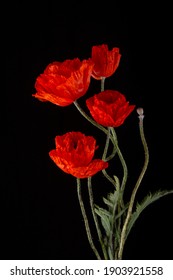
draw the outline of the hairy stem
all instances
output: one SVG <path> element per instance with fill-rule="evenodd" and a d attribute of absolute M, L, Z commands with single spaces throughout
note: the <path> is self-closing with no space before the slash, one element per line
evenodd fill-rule
<path fill-rule="evenodd" d="M 141 140 L 143 145 L 144 151 L 144 164 L 141 172 L 139 176 L 135 186 L 132 192 L 130 200 L 126 218 L 123 226 L 120 241 L 120 245 L 118 255 L 118 259 L 122 259 L 122 256 L 126 238 L 126 233 L 128 224 L 130 220 L 132 212 L 136 194 L 139 187 L 146 171 L 148 166 L 149 160 L 149 152 L 147 144 L 144 133 L 143 124 L 143 115 L 140 115 L 139 118 L 139 125 Z"/>
<path fill-rule="evenodd" d="M 103 242 L 102 235 L 99 224 L 96 213 L 95 212 L 94 200 L 93 195 L 91 180 L 91 177 L 89 177 L 88 180 L 88 187 L 89 197 L 91 209 L 92 213 L 96 228 L 100 244 L 101 244 L 102 250 L 104 257 L 105 260 L 109 259 L 108 258 L 105 246 Z"/>
<path fill-rule="evenodd" d="M 110 127 L 108 127 L 106 141 L 103 154 L 102 156 L 102 160 L 106 161 L 104 160 L 106 160 L 106 156 L 108 151 L 109 146 L 110 134 Z"/>
<path fill-rule="evenodd" d="M 94 121 L 91 117 L 86 114 L 86 113 L 81 107 L 77 101 L 77 100 L 73 102 L 73 103 L 78 110 L 84 118 L 88 120 L 91 124 L 95 126 L 102 131 L 107 135 L 108 131 L 106 128 Z M 107 161 L 111 159 L 115 156 L 116 152 L 116 146 L 114 145 L 114 141 L 115 141 L 110 133 L 110 139 L 113 144 L 114 147 L 113 150 L 112 154 L 105 160 Z"/>
<path fill-rule="evenodd" d="M 82 115 L 84 117 L 91 123 L 99 129 L 102 130 L 106 135 L 107 133 L 107 129 L 105 128 L 101 125 L 94 121 L 91 117 L 87 115 L 83 109 L 82 109 L 77 101 L 77 100 L 72 103 L 76 106 L 76 107 L 78 110 Z"/>
<path fill-rule="evenodd" d="M 102 172 L 105 177 L 112 183 L 115 188 L 116 188 L 116 182 L 111 178 L 113 177 L 110 177 L 107 173 L 105 169 L 103 169 Z"/>
<path fill-rule="evenodd" d="M 124 174 L 123 177 L 121 185 L 121 203 L 123 206 L 123 195 L 127 179 L 128 175 L 128 171 L 127 166 L 125 160 L 117 143 L 117 138 L 115 130 L 112 126 L 111 128 L 111 130 L 114 140 L 114 144 L 116 148 L 118 155 L 122 165 Z"/>
<path fill-rule="evenodd" d="M 88 220 L 85 209 L 84 204 L 82 199 L 81 190 L 81 185 L 80 180 L 81 179 L 77 178 L 77 190 L 78 198 L 82 214 L 84 220 L 85 226 L 86 231 L 89 243 L 96 256 L 98 260 L 101 260 L 101 258 L 93 242 L 93 241 L 90 229 Z"/>

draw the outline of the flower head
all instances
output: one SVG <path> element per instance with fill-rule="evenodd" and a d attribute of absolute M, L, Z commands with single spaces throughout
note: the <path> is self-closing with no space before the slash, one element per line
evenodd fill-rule
<path fill-rule="evenodd" d="M 79 132 L 69 132 L 61 136 L 56 136 L 55 141 L 56 149 L 49 152 L 51 159 L 55 162 L 57 166 L 65 172 L 74 176 L 78 178 L 86 178 L 92 176 L 103 169 L 108 168 L 108 163 L 102 160 L 98 159 L 93 159 L 95 151 L 98 147 L 96 145 L 96 140 L 91 136 L 87 136 Z"/>
<path fill-rule="evenodd" d="M 125 96 L 119 92 L 114 90 L 105 90 L 93 96 L 86 100 L 86 104 L 92 116 L 96 122 L 104 126 L 111 127 L 117 127 L 123 124 L 128 115 L 134 110 L 135 106 L 136 105 L 129 105 L 129 102 L 127 102 Z"/>
<path fill-rule="evenodd" d="M 77 58 L 71 60 L 66 60 L 63 62 L 54 62 L 49 64 L 44 71 L 44 73 L 39 76 L 36 80 L 35 86 L 37 93 L 32 95 L 37 98 L 41 101 L 48 101 L 57 105 L 62 106 L 66 106 L 71 104 L 77 99 L 85 94 L 88 89 L 90 82 L 91 74 L 93 67 L 93 63 L 90 59 L 81 61 Z"/>
<path fill-rule="evenodd" d="M 104 76 L 105 78 L 111 76 L 116 70 L 118 68 L 121 56 L 121 55 L 119 52 L 119 48 L 114 47 L 112 50 L 109 50 L 107 45 L 105 44 L 101 44 L 103 45 L 93 46 L 92 49 L 92 60 L 94 63 L 94 67 L 92 72 L 92 76 L 96 79 L 102 79 Z"/>

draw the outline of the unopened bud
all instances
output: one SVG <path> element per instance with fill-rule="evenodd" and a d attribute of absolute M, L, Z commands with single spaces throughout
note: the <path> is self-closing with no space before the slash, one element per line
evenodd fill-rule
<path fill-rule="evenodd" d="M 144 111 L 142 107 L 138 107 L 140 108 L 136 108 L 138 109 L 136 110 L 139 116 L 139 119 L 143 120 L 144 116 L 143 112 L 144 114 Z"/>

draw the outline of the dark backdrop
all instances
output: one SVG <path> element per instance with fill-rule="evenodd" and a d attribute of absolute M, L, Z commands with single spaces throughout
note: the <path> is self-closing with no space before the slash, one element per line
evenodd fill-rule
<path fill-rule="evenodd" d="M 8 4 L 6 8 L 5 38 L 6 56 L 6 84 L 5 121 L 7 129 L 6 138 L 7 145 L 5 167 L 5 179 L 2 184 L 1 241 L 1 248 L 0 253 L 1 259 L 96 259 L 89 246 L 77 198 L 75 178 L 62 172 L 51 160 L 48 155 L 49 151 L 54 148 L 54 139 L 56 135 L 75 130 L 92 135 L 96 138 L 101 152 L 104 142 L 104 135 L 90 124 L 86 122 L 73 105 L 62 108 L 50 103 L 43 103 L 32 97 L 35 92 L 34 84 L 38 75 L 43 72 L 48 63 L 78 57 L 82 59 L 90 57 L 92 46 L 104 43 L 108 44 L 109 48 L 119 47 L 122 55 L 120 66 L 114 75 L 106 80 L 105 88 L 120 90 L 132 104 L 143 107 L 145 111 L 144 128 L 150 152 L 150 161 L 148 169 L 138 193 L 136 200 L 140 201 L 148 192 L 172 188 L 172 149 L 171 132 L 172 128 L 171 81 L 171 61 L 172 57 L 171 48 L 171 18 L 169 14 L 169 7 L 163 6 L 151 7 L 147 1 L 129 4 L 125 1 L 110 1 L 94 3 L 87 1 L 61 3 L 57 1 L 50 0 L 37 2 L 23 1 Z M 126 243 L 124 254 L 124 259 L 173 259 L 172 224 L 173 194 L 161 199 L 144 210 L 134 227 Z M 129 170 L 128 185 L 126 192 L 127 199 L 141 169 L 143 161 L 143 152 L 139 136 L 137 115 L 134 111 L 117 131 L 120 147 L 126 159 Z M 96 201 L 101 201 L 100 196 L 107 192 L 101 173 L 95 176 L 94 194 Z M 92 79 L 88 93 L 89 97 L 100 90 L 100 83 Z M 110 171 L 121 177 L 121 168 L 116 167 Z M 86 186 L 83 180 L 83 194 L 87 204 Z M 85 96 L 78 101 L 85 107 Z"/>

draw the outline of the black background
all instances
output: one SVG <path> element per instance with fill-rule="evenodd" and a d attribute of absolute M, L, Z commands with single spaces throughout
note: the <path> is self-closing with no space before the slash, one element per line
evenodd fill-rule
<path fill-rule="evenodd" d="M 8 4 L 6 8 L 5 40 L 6 54 L 6 84 L 5 121 L 7 129 L 7 142 L 5 169 L 5 179 L 2 184 L 1 241 L 0 258 L 6 259 L 96 259 L 89 246 L 77 198 L 75 178 L 62 172 L 51 160 L 48 155 L 49 151 L 54 148 L 54 140 L 55 136 L 71 131 L 79 131 L 95 137 L 99 146 L 97 156 L 101 155 L 105 139 L 105 135 L 94 127 L 83 118 L 73 105 L 62 108 L 50 103 L 43 103 L 32 97 L 35 92 L 34 84 L 36 79 L 44 70 L 48 63 L 77 57 L 81 59 L 89 58 L 91 54 L 91 46 L 106 43 L 110 48 L 119 47 L 122 55 L 119 67 L 114 75 L 106 80 L 105 88 L 118 90 L 126 95 L 128 101 L 132 104 L 143 107 L 145 112 L 144 127 L 150 153 L 150 161 L 148 169 L 137 195 L 138 202 L 149 192 L 172 188 L 172 142 L 171 138 L 172 124 L 172 112 L 171 97 L 172 93 L 171 76 L 172 69 L 171 62 L 172 57 L 171 42 L 171 16 L 169 12 L 170 8 L 157 3 L 157 7 L 152 7 L 146 1 L 128 4 L 124 1 L 112 1 L 100 2 L 94 4 L 87 1 L 61 3 L 52 0 L 39 2 L 22 1 Z M 172 225 L 173 195 L 169 195 L 159 200 L 144 210 L 131 232 L 125 246 L 123 259 L 173 259 L 173 229 Z M 143 151 L 139 136 L 137 115 L 134 111 L 117 131 L 120 147 L 128 165 L 129 172 L 126 199 L 136 181 L 143 164 Z M 105 187 L 105 181 L 101 173 L 94 176 L 94 194 L 97 202 L 101 201 L 101 196 L 105 194 L 110 187 Z M 100 83 L 92 78 L 87 97 L 91 96 L 100 90 Z M 109 171 L 121 177 L 122 170 L 119 166 L 115 166 Z M 87 202 L 86 183 L 84 179 L 83 194 Z M 85 96 L 78 101 L 85 109 Z"/>

